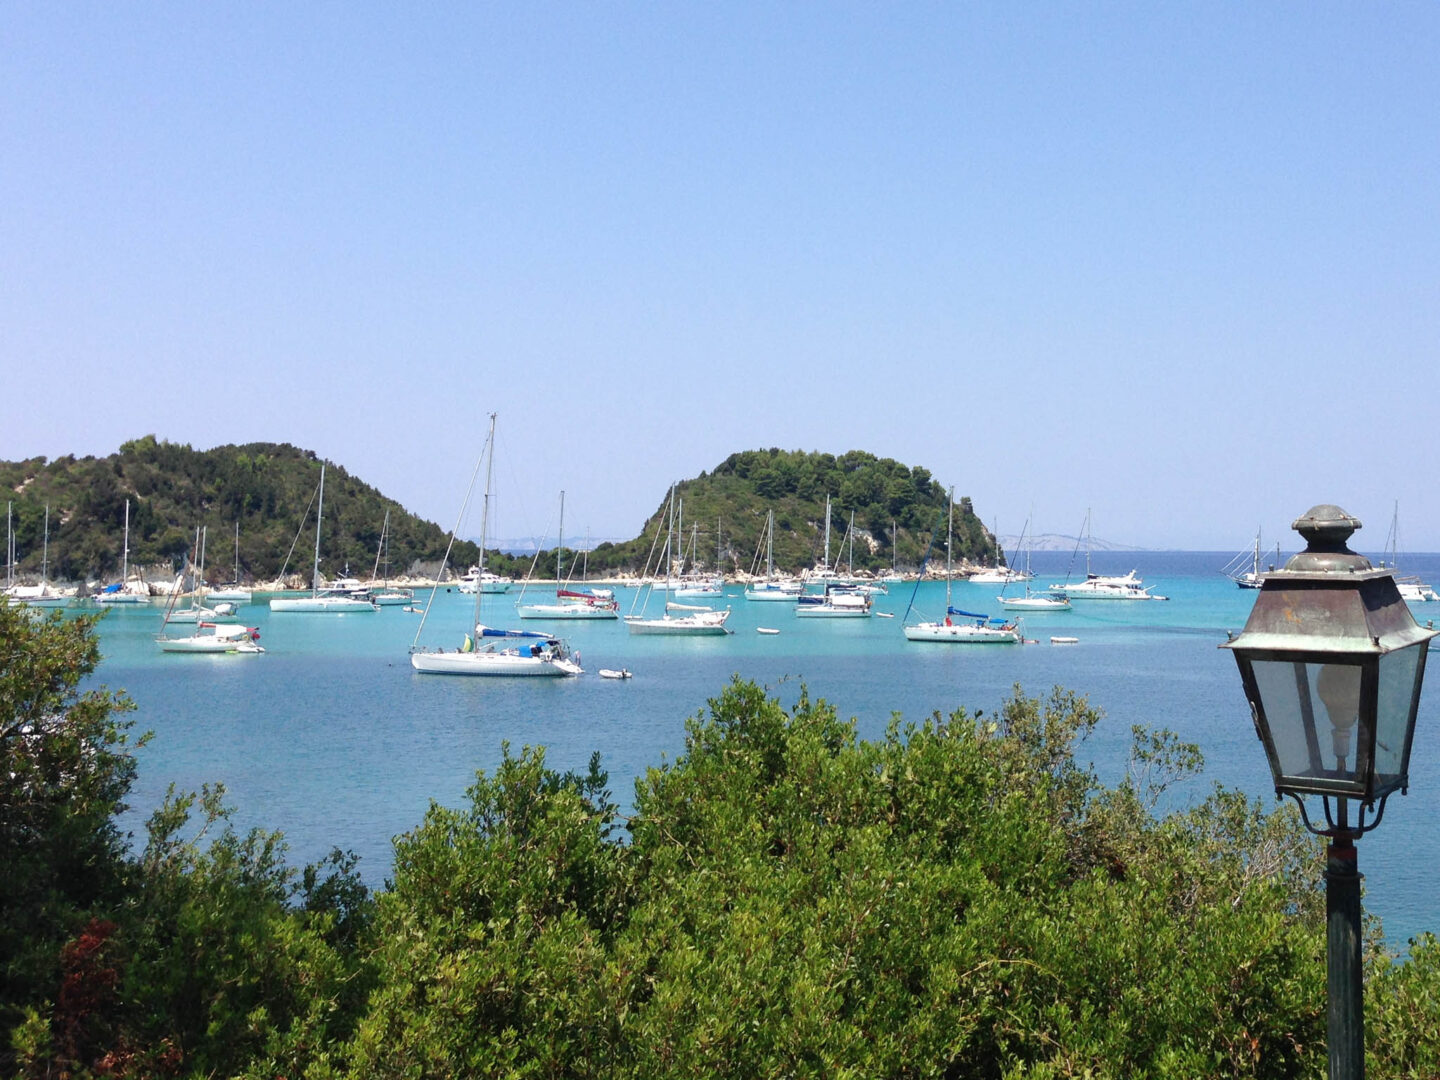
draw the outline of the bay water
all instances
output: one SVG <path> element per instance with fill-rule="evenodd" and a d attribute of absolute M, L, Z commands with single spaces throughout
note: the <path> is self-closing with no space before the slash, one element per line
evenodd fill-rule
<path fill-rule="evenodd" d="M 240 609 L 243 622 L 259 628 L 265 655 L 174 655 L 157 649 L 161 609 L 112 610 L 101 623 L 102 662 L 93 681 L 126 691 L 136 704 L 136 727 L 155 736 L 139 753 L 140 772 L 124 825 L 136 833 L 172 783 L 181 791 L 223 781 L 238 825 L 282 830 L 296 865 L 322 857 L 334 846 L 355 851 L 368 884 L 382 887 L 390 871 L 393 838 L 419 825 L 430 802 L 459 807 L 478 770 L 493 771 L 505 746 L 543 745 L 552 768 L 582 770 L 597 751 L 621 809 L 629 808 L 637 776 L 683 753 L 685 724 L 736 675 L 759 682 L 788 706 L 802 691 L 827 700 L 867 738 L 880 737 L 893 714 L 918 722 L 938 711 L 996 711 L 1016 685 L 1033 697 L 1060 686 L 1086 695 L 1105 717 L 1078 752 L 1108 784 L 1124 775 L 1133 724 L 1168 729 L 1204 751 L 1206 770 L 1174 795 L 1198 802 L 1216 782 L 1273 800 L 1264 752 L 1256 737 L 1232 656 L 1217 647 L 1242 627 L 1256 596 L 1217 572 L 1229 554 L 1182 552 L 1110 552 L 1091 556 L 1095 573 L 1138 572 L 1164 602 L 1076 601 L 1072 611 L 1024 618 L 1027 646 L 909 644 L 900 627 L 912 599 L 919 618 L 944 615 L 944 583 L 893 585 L 874 607 L 895 617 L 852 620 L 796 619 L 793 604 L 746 602 L 739 586 L 725 590 L 733 635 L 707 638 L 633 637 L 620 621 L 516 622 L 513 606 L 519 592 L 484 598 L 481 622 L 555 630 L 579 650 L 587 675 L 571 679 L 462 678 L 414 674 L 407 654 L 422 617 L 393 606 L 372 614 L 272 614 L 262 602 Z M 1368 911 L 1381 919 L 1388 944 L 1398 950 L 1421 931 L 1440 929 L 1435 900 L 1440 877 L 1440 670 L 1432 664 L 1418 719 L 1408 797 L 1392 796 L 1383 825 L 1358 843 Z M 474 598 L 444 589 L 416 595 L 416 605 L 431 604 L 421 644 L 456 648 L 471 622 Z M 1035 588 L 1083 577 L 1084 565 L 1068 553 L 1035 553 Z M 999 587 L 956 582 L 954 606 L 999 615 Z M 1440 583 L 1440 555 L 1411 555 L 1403 570 Z M 597 677 L 599 668 L 629 668 L 634 678 L 618 682 Z M 1440 617 L 1437 603 L 1413 606 L 1419 621 Z M 630 611 L 637 595 L 618 588 L 622 614 Z M 658 616 L 663 596 L 649 598 L 649 613 Z M 1075 636 L 1076 644 L 1050 644 L 1051 636 Z"/>

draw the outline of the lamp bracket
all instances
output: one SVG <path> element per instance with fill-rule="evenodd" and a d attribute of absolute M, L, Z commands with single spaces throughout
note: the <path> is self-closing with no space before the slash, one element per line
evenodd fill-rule
<path fill-rule="evenodd" d="M 1276 792 L 1292 797 L 1299 807 L 1304 825 L 1312 834 L 1330 839 L 1344 838 L 1355 839 L 1376 828 L 1382 820 L 1388 796 L 1383 794 L 1377 803 L 1364 803 L 1359 805 L 1359 819 L 1354 825 L 1348 823 L 1347 807 L 1342 808 L 1338 823 L 1331 802 L 1331 796 L 1321 796 L 1327 828 L 1321 829 L 1311 822 L 1303 797 L 1294 792 Z M 1367 822 L 1365 818 L 1367 810 L 1373 812 L 1373 819 Z M 1354 801 L 1336 797 L 1339 803 L 1348 803 Z"/>

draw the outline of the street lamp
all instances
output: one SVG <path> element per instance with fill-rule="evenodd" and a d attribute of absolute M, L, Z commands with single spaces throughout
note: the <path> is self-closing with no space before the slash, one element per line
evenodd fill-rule
<path fill-rule="evenodd" d="M 1309 545 L 1280 571 L 1267 573 L 1243 633 L 1224 644 L 1235 656 L 1257 733 L 1266 750 L 1277 794 L 1295 798 L 1307 829 L 1327 838 L 1327 918 L 1329 1075 L 1334 1080 L 1364 1077 L 1359 875 L 1354 841 L 1380 823 L 1389 794 L 1407 790 L 1409 757 L 1429 642 L 1439 632 L 1418 626 L 1396 587 L 1391 569 L 1377 569 L 1345 544 L 1361 523 L 1336 506 L 1320 504 L 1292 524 Z M 1326 827 L 1316 826 L 1307 810 L 1305 796 L 1320 796 Z"/>

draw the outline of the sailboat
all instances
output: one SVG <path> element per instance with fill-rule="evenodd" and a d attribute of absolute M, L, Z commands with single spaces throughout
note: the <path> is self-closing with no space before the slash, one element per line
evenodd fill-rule
<path fill-rule="evenodd" d="M 1028 583 L 1033 577 L 1030 568 L 1030 550 L 1025 544 L 1025 538 L 1029 531 L 1030 523 L 1028 519 L 1023 528 L 1018 547 L 1025 551 L 1025 569 L 1021 572 L 1024 577 L 1017 579 L 1026 582 L 1023 596 L 1006 596 L 1008 586 L 1002 586 L 1002 593 L 997 599 L 1004 610 L 1037 611 L 1057 613 L 1073 610 L 1068 597 L 1064 592 L 1052 592 L 1036 593 L 1031 590 Z M 972 576 L 971 581 L 977 580 Z"/>
<path fill-rule="evenodd" d="M 1259 589 L 1263 582 L 1260 556 L 1261 542 L 1261 532 L 1257 530 L 1253 552 L 1245 549 L 1240 552 L 1220 570 L 1240 588 L 1245 589 Z M 1279 560 L 1279 549 L 1277 544 L 1276 555 L 1276 564 Z M 1275 564 L 1271 564 L 1270 569 L 1275 570 Z"/>
<path fill-rule="evenodd" d="M 129 499 L 125 503 L 125 512 L 122 557 L 122 570 L 120 582 L 106 587 L 94 597 L 96 602 L 103 605 L 129 605 L 148 604 L 150 600 L 148 588 L 142 580 L 133 582 L 128 577 Z"/>
<path fill-rule="evenodd" d="M 631 634 L 641 635 L 700 636 L 717 636 L 732 633 L 725 625 L 730 613 L 729 608 L 718 610 L 702 606 L 676 603 L 670 600 L 673 584 L 675 527 L 675 487 L 672 483 L 669 511 L 667 515 L 667 534 L 664 558 L 666 566 L 666 598 L 664 614 L 657 618 L 647 618 L 642 607 L 641 613 L 626 615 L 625 622 Z"/>
<path fill-rule="evenodd" d="M 378 611 L 377 606 L 367 597 L 335 593 L 322 589 L 320 574 L 320 550 L 323 519 L 323 502 L 326 465 L 322 460 L 318 492 L 317 518 L 312 573 L 312 588 L 310 597 L 274 597 L 268 602 L 271 612 L 308 613 L 356 613 Z"/>
<path fill-rule="evenodd" d="M 239 522 L 237 519 L 234 530 L 234 560 L 232 581 L 225 586 L 209 593 L 208 599 L 213 602 L 222 601 L 240 604 L 247 604 L 253 601 L 252 590 L 245 588 L 241 585 L 239 566 Z"/>
<path fill-rule="evenodd" d="M 7 502 L 7 586 L 2 594 L 4 598 L 33 607 L 56 608 L 70 606 L 71 597 L 56 590 L 48 584 L 48 555 L 49 505 L 46 503 L 42 553 L 41 584 L 30 586 L 14 585 L 15 541 L 11 515 L 11 504 Z"/>
<path fill-rule="evenodd" d="M 561 491 L 556 554 L 556 589 L 554 601 L 524 603 L 524 588 L 516 605 L 517 616 L 522 619 L 618 619 L 618 602 L 609 591 L 569 589 L 562 572 L 563 549 L 564 491 Z"/>
<path fill-rule="evenodd" d="M 774 523 L 774 513 L 773 509 L 768 512 L 765 530 L 762 540 L 766 550 L 766 573 L 763 579 L 749 584 L 744 591 L 744 597 L 747 601 L 768 602 L 795 602 L 803 589 L 803 585 L 793 578 L 776 576 L 773 563 Z"/>
<path fill-rule="evenodd" d="M 178 609 L 175 602 L 181 591 L 181 579 L 177 578 L 176 584 L 172 591 L 162 626 L 171 623 L 192 623 L 230 621 L 235 619 L 235 604 L 225 601 L 215 601 L 213 607 L 201 602 L 203 590 L 206 529 L 197 526 L 196 534 L 192 596 L 190 606 Z"/>
<path fill-rule="evenodd" d="M 383 519 L 381 536 L 377 548 L 376 562 L 372 572 L 370 591 L 372 601 L 378 606 L 394 606 L 411 604 L 414 598 L 413 590 L 406 588 L 392 587 L 389 583 L 388 523 L 391 511 L 387 508 Z M 384 581 L 376 587 L 383 554 L 386 572 Z"/>
<path fill-rule="evenodd" d="M 472 617 L 473 633 L 465 633 L 460 647 L 452 651 L 419 647 L 419 641 L 431 611 L 449 553 L 449 546 L 410 651 L 411 665 L 418 673 L 473 676 L 563 677 L 583 674 L 577 653 L 573 655 L 564 641 L 544 632 L 490 628 L 479 622 L 484 592 L 476 590 Z M 486 473 L 479 551 L 480 565 L 484 564 L 492 481 L 496 414 L 492 414 L 486 444 L 475 470 L 484 462 Z M 452 547 L 470 498 L 468 493 L 450 538 Z"/>
<path fill-rule="evenodd" d="M 971 575 L 968 580 L 976 584 L 999 584 L 1006 585 L 1031 580 L 1032 576 L 1029 572 L 1020 570 L 1012 566 L 1000 565 L 998 557 L 998 521 L 992 524 L 993 534 L 997 539 L 997 566 L 983 569 Z"/>
<path fill-rule="evenodd" d="M 1051 593 L 1064 593 L 1072 600 L 1168 600 L 1165 596 L 1151 594 L 1133 569 L 1125 575 L 1101 575 L 1091 572 L 1090 559 L 1092 540 L 1090 529 L 1091 516 L 1088 509 L 1082 532 L 1086 548 L 1086 579 L 1082 582 L 1070 585 L 1067 574 L 1066 583 L 1049 585 Z"/>
<path fill-rule="evenodd" d="M 1018 622 L 996 619 L 987 615 L 964 611 L 951 606 L 953 527 L 953 491 L 952 487 L 947 515 L 946 564 L 946 614 L 943 621 L 924 621 L 912 624 L 907 622 L 902 628 L 907 641 L 958 644 L 1019 644 L 1022 638 Z M 917 579 L 915 593 L 921 582 Z M 912 592 L 911 609 L 915 597 Z"/>
<path fill-rule="evenodd" d="M 1440 601 L 1440 593 L 1424 582 L 1416 575 L 1401 576 L 1398 572 L 1398 500 L 1397 500 L 1387 541 L 1388 566 L 1396 572 L 1395 582 L 1402 598 L 1408 603 Z"/>

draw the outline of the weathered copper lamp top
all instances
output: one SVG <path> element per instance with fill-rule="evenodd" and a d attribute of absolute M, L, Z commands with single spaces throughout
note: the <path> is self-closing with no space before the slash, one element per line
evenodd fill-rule
<path fill-rule="evenodd" d="M 1293 522 L 1292 526 L 1308 544 L 1307 549 L 1291 558 L 1285 566 L 1286 571 L 1313 572 L 1358 572 L 1371 570 L 1372 566 L 1367 558 L 1348 549 L 1347 541 L 1363 524 L 1336 505 L 1322 504 L 1313 507 L 1304 515 Z"/>

